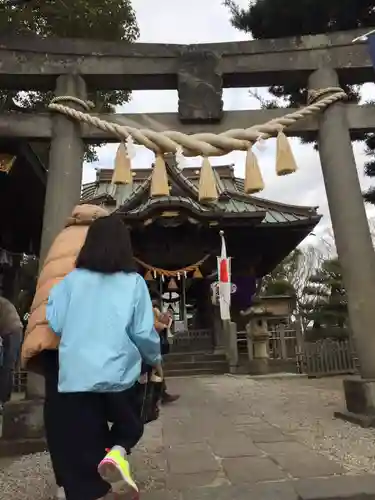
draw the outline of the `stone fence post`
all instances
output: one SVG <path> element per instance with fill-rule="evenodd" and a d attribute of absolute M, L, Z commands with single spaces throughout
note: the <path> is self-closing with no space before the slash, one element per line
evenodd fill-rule
<path fill-rule="evenodd" d="M 223 327 L 222 331 L 224 336 L 225 353 L 229 364 L 230 373 L 236 373 L 237 371 L 239 360 L 238 352 L 237 333 L 237 326 L 235 322 L 227 321 L 223 321 Z"/>

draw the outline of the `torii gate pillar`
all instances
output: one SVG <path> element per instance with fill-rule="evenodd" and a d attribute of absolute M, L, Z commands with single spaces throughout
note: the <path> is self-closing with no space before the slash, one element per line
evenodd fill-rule
<path fill-rule="evenodd" d="M 80 199 L 83 161 L 84 155 L 84 145 L 81 135 L 80 124 L 61 115 L 57 114 L 53 118 L 53 132 L 50 151 L 50 157 L 45 202 L 40 259 L 40 268 L 53 241 L 64 226 L 65 222 Z M 0 457 L 4 448 L 9 455 L 45 449 L 44 434 L 43 408 L 44 396 L 44 377 L 33 373 L 28 373 L 26 400 L 8 402 L 4 407 L 2 440 L 0 440 Z M 55 96 L 70 96 L 86 100 L 86 88 L 85 81 L 78 75 L 62 75 L 57 78 Z M 73 102 L 72 107 L 80 106 Z"/>
<path fill-rule="evenodd" d="M 319 123 L 318 143 L 323 174 L 337 250 L 342 268 L 344 282 L 347 293 L 351 328 L 360 363 L 360 379 L 344 381 L 347 411 L 335 415 L 366 426 L 375 424 L 375 308 L 374 304 L 375 292 L 375 256 L 356 167 L 347 120 L 344 103 L 339 102 L 332 105 L 320 116 Z M 309 89 L 316 90 L 331 87 L 340 87 L 337 72 L 330 68 L 323 68 L 314 72 L 309 79 Z"/>

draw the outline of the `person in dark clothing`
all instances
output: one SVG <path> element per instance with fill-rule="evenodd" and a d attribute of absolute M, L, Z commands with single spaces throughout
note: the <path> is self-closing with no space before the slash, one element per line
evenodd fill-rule
<path fill-rule="evenodd" d="M 151 293 L 154 315 L 154 325 L 157 332 L 159 333 L 160 339 L 161 354 L 164 356 L 170 352 L 170 345 L 168 339 L 168 326 L 170 326 L 169 322 L 168 315 L 162 315 L 158 307 L 159 303 L 159 297 L 154 291 Z M 161 403 L 164 405 L 174 402 L 180 398 L 180 395 L 169 394 L 167 390 L 167 384 L 166 386 L 165 376 L 163 377 L 162 388 Z"/>
<path fill-rule="evenodd" d="M 79 412 L 78 418 L 66 418 L 66 401 L 63 394 L 58 392 L 58 351 L 49 350 L 41 352 L 38 356 L 38 362 L 43 370 L 45 379 L 44 421 L 47 441 L 56 482 L 59 488 L 57 495 L 58 499 L 86 497 L 95 499 L 108 494 L 109 486 L 100 476 L 97 471 L 97 465 L 105 455 L 105 449 L 110 445 L 110 438 L 107 417 L 97 410 L 88 416 Z M 87 454 L 84 458 L 80 457 L 79 463 L 71 459 L 72 449 L 77 445 L 85 447 Z M 67 415 L 73 415 L 72 407 L 68 409 Z M 76 480 L 79 473 L 80 479 Z"/>
<path fill-rule="evenodd" d="M 58 356 L 58 379 L 51 377 L 52 369 L 46 370 L 46 394 L 45 417 L 47 436 L 57 480 L 63 486 L 67 500 L 95 500 L 107 498 L 110 493 L 110 485 L 118 492 L 130 491 L 138 495 L 138 488 L 131 476 L 127 456 L 143 435 L 143 423 L 136 410 L 136 384 L 141 372 L 141 363 L 143 358 L 162 378 L 160 344 L 159 338 L 155 331 L 150 296 L 144 279 L 136 272 L 128 231 L 119 216 L 109 216 L 95 220 L 89 228 L 85 242 L 77 258 L 75 269 L 51 289 L 46 310 L 46 318 L 53 332 L 61 338 Z M 113 422 L 112 428 L 108 429 L 107 421 Z M 61 428 L 59 436 L 57 426 Z"/>
<path fill-rule="evenodd" d="M 108 426 L 108 420 L 113 420 L 115 416 L 111 414 L 111 410 L 102 402 L 99 393 L 97 398 L 88 398 L 82 406 L 81 394 L 76 398 L 58 392 L 58 352 L 50 350 L 39 354 L 40 362 L 43 367 L 45 375 L 45 389 L 44 416 L 47 440 L 56 482 L 61 489 L 56 498 L 75 499 L 79 500 L 89 498 L 96 499 L 105 496 L 109 490 L 109 484 L 102 479 L 97 470 L 98 464 L 105 457 L 106 450 L 115 445 L 116 437 L 112 426 L 111 433 Z M 121 421 L 125 427 L 119 430 L 122 436 L 127 435 L 125 446 L 129 451 L 137 444 L 143 433 L 143 425 L 137 414 L 133 410 L 135 404 L 132 400 L 133 393 L 130 391 L 124 405 L 126 409 L 125 413 L 121 412 Z M 71 453 L 76 446 L 85 449 L 84 455 Z"/>
<path fill-rule="evenodd" d="M 0 414 L 2 413 L 3 405 L 10 400 L 13 386 L 13 374 L 19 355 L 23 332 L 23 326 L 21 320 L 15 307 L 8 299 L 0 296 Z"/>

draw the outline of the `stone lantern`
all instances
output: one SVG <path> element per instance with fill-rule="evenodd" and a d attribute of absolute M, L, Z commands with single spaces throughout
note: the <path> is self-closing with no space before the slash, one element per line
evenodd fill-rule
<path fill-rule="evenodd" d="M 269 372 L 268 365 L 269 356 L 268 351 L 268 344 L 270 335 L 268 330 L 267 319 L 269 316 L 269 312 L 264 306 L 257 304 L 253 304 L 251 307 L 241 313 L 248 321 L 246 327 L 249 362 L 250 374 L 265 374 Z"/>

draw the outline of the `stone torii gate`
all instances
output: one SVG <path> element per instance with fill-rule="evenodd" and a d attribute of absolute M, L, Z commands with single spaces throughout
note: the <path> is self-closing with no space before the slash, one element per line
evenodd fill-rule
<path fill-rule="evenodd" d="M 346 32 L 289 39 L 193 45 L 130 44 L 82 40 L 42 40 L 8 37 L 0 41 L 0 88 L 12 90 L 55 90 L 55 96 L 72 96 L 68 107 L 87 112 L 80 103 L 86 100 L 88 90 L 114 90 L 118 89 L 141 90 L 178 89 L 179 113 L 164 113 L 121 115 L 100 115 L 101 119 L 113 123 L 158 131 L 174 130 L 189 134 L 208 132 L 218 134 L 230 129 L 244 129 L 285 116 L 285 110 L 223 111 L 222 88 L 268 86 L 292 81 L 315 91 L 339 87 L 339 83 L 358 84 L 373 80 L 373 68 L 365 44 L 352 45 L 351 41 L 359 32 Z M 375 260 L 350 137 L 350 131 L 375 132 L 375 105 L 359 106 L 337 102 L 326 108 L 323 114 L 299 121 L 285 131 L 288 135 L 314 137 L 317 131 L 322 167 L 336 242 L 348 295 L 350 320 L 360 359 L 360 380 L 345 383 L 347 406 L 346 418 L 372 424 L 375 405 L 375 309 L 373 302 L 375 295 Z M 84 142 L 112 141 L 119 142 L 119 135 L 47 111 L 39 114 L 0 114 L 0 136 L 38 141 L 51 141 L 41 252 L 42 259 L 72 208 L 80 199 Z M 19 403 L 10 404 L 4 415 L 4 439 L 39 439 L 43 427 L 40 401 L 43 395 L 41 380 L 32 375 L 29 382 L 27 399 Z"/>

